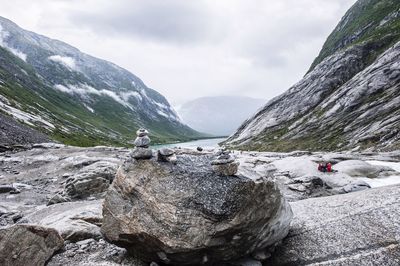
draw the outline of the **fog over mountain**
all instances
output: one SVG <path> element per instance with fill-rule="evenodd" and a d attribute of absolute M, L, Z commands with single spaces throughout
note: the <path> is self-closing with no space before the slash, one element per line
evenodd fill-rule
<path fill-rule="evenodd" d="M 215 97 L 204 97 L 196 99 L 186 103 L 178 108 L 176 108 L 183 121 L 193 128 L 201 132 L 209 133 L 214 135 L 225 136 L 232 134 L 244 120 L 256 112 L 265 102 L 265 100 L 239 96 L 219 96 Z"/>

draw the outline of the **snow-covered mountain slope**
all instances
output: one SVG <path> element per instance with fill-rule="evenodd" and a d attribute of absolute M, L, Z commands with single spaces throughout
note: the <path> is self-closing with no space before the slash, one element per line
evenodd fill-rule
<path fill-rule="evenodd" d="M 233 133 L 245 119 L 255 113 L 258 109 L 262 107 L 265 101 L 261 99 L 257 99 L 248 97 L 236 96 L 219 96 L 215 97 L 204 97 L 193 100 L 184 104 L 179 108 L 177 110 L 183 121 L 196 130 L 219 136 L 227 136 Z"/>
<path fill-rule="evenodd" d="M 169 141 L 188 140 L 202 135 L 182 123 L 174 110 L 162 95 L 146 86 L 140 79 L 128 71 L 112 63 L 92 57 L 65 43 L 31 32 L 22 29 L 12 22 L 0 16 L 0 110 L 27 124 L 40 130 L 56 139 L 70 144 L 83 145 L 106 144 L 112 143 L 119 144 L 126 144 L 133 136 L 133 132 L 139 127 L 147 127 L 151 132 L 154 140 L 158 142 Z"/>
<path fill-rule="evenodd" d="M 339 47 L 337 51 L 325 57 L 298 83 L 283 94 L 271 100 L 257 114 L 250 118 L 226 141 L 226 145 L 242 149 L 270 150 L 274 151 L 283 150 L 305 149 L 312 150 L 331 150 L 357 148 L 394 149 L 400 148 L 400 42 L 392 46 L 393 40 L 400 40 L 400 16 L 394 15 L 400 13 L 400 1 L 381 1 L 359 0 L 342 20 L 333 35 L 337 36 L 347 36 L 342 42 L 347 44 Z M 387 3 L 391 8 L 384 7 L 384 13 L 379 16 L 383 18 L 379 23 L 375 21 L 376 17 L 369 16 L 370 23 L 362 22 L 371 25 L 368 31 L 376 33 L 361 39 L 353 38 L 353 42 L 349 41 L 347 35 L 338 34 L 338 28 L 344 30 L 348 27 L 354 28 L 361 18 L 366 19 L 365 13 L 371 9 L 378 10 L 383 2 Z M 389 29 L 382 30 L 382 26 Z"/>

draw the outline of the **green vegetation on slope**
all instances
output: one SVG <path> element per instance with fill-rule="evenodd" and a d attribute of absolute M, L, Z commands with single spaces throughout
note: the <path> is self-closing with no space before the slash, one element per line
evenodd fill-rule
<path fill-rule="evenodd" d="M 44 83 L 31 66 L 4 48 L 0 47 L 0 94 L 9 100 L 11 106 L 28 113 L 37 115 L 54 125 L 55 129 L 46 129 L 42 123 L 34 122 L 34 128 L 65 144 L 80 146 L 109 145 L 126 146 L 133 140 L 135 131 L 140 127 L 147 127 L 150 131 L 153 142 L 162 143 L 191 140 L 205 136 L 180 124 L 176 125 L 165 119 L 154 121 L 150 118 L 144 121 L 140 121 L 137 116 L 126 107 L 114 101 L 107 100 L 103 97 L 93 95 L 94 107 L 97 111 L 93 113 L 89 111 L 77 97 L 58 91 Z"/>
<path fill-rule="evenodd" d="M 363 42 L 375 42 L 380 39 L 384 39 L 384 44 L 381 48 L 370 61 L 372 62 L 376 57 L 395 43 L 400 40 L 400 1 L 396 0 L 359 0 L 354 5 L 345 15 L 339 24 L 328 38 L 325 43 L 319 55 L 312 64 L 309 71 L 313 70 L 315 67 L 327 57 L 335 53 L 340 50 L 345 49 L 353 45 Z"/>

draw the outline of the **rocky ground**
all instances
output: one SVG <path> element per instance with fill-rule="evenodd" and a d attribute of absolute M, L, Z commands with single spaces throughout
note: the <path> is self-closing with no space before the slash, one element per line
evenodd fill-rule
<path fill-rule="evenodd" d="M 370 161 L 388 162 L 396 166 L 400 163 L 400 153 L 312 153 L 304 152 L 282 153 L 272 153 L 234 152 L 240 163 L 239 174 L 250 177 L 257 181 L 276 181 L 287 200 L 291 201 L 294 216 L 289 235 L 277 249 L 277 255 L 259 254 L 259 259 L 269 258 L 264 265 L 343 265 L 356 264 L 361 260 L 369 262 L 364 265 L 376 265 L 374 261 L 381 262 L 386 265 L 399 265 L 399 215 L 397 211 L 400 200 L 400 186 L 394 186 L 370 189 L 369 180 L 385 180 L 388 176 L 400 178 L 400 174 L 393 169 L 386 166 L 369 164 Z M 100 230 L 102 222 L 102 202 L 119 166 L 129 157 L 129 149 L 103 147 L 83 148 L 71 147 L 58 144 L 36 144 L 31 149 L 0 152 L 0 228 L 10 228 L 11 225 L 27 223 L 56 229 L 64 240 L 64 246 L 48 261 L 48 265 L 147 265 L 137 259 L 128 256 L 126 250 L 106 242 Z M 330 161 L 338 172 L 334 173 L 321 173 L 316 170 L 317 163 L 321 161 Z M 212 151 L 177 150 L 178 160 L 183 154 L 195 156 L 206 154 L 210 155 Z M 262 265 L 259 261 L 249 260 L 239 261 L 236 265 Z"/>
<path fill-rule="evenodd" d="M 8 149 L 6 145 L 2 145 L 3 143 L 12 144 L 24 144 L 44 142 L 48 142 L 49 138 L 45 135 L 27 126 L 17 122 L 17 121 L 1 113 L 0 114 L 0 151 Z"/>

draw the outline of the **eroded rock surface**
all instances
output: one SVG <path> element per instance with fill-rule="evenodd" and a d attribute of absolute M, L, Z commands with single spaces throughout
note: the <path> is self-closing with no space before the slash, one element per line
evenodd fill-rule
<path fill-rule="evenodd" d="M 213 173 L 211 166 L 211 156 L 180 155 L 177 160 L 177 164 L 159 163 L 154 159 L 150 160 L 128 161 L 118 171 L 117 176 L 109 190 L 104 203 L 102 232 L 109 241 L 125 248 L 132 253 L 150 262 L 155 261 L 179 265 L 191 265 L 212 263 L 236 259 L 272 245 L 283 238 L 287 233 L 292 214 L 289 206 L 274 182 L 256 182 L 243 176 L 219 176 Z"/>
<path fill-rule="evenodd" d="M 55 252 L 63 247 L 63 240 L 56 230 L 36 225 L 15 225 L 5 229 L 0 229 L 0 265 L 9 266 L 43 265 Z"/>
<path fill-rule="evenodd" d="M 277 249 L 270 261 L 267 265 L 328 265 L 332 266 L 343 265 L 379 265 L 394 266 L 400 265 L 400 185 L 396 185 L 347 194 L 321 198 L 314 198 L 291 203 L 294 213 L 294 217 L 289 235 Z"/>

